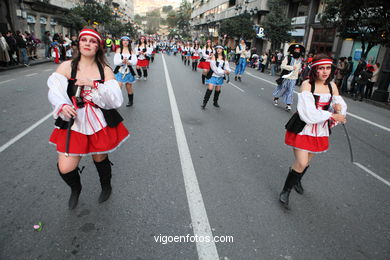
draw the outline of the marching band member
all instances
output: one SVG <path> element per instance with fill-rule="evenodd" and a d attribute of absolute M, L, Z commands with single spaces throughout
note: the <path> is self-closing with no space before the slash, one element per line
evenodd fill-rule
<path fill-rule="evenodd" d="M 114 57 L 114 64 L 116 67 L 114 71 L 115 77 L 119 84 L 121 88 L 124 83 L 128 94 L 129 103 L 125 106 L 129 107 L 133 105 L 133 99 L 134 97 L 132 85 L 136 80 L 135 78 L 135 74 L 134 70 L 132 66 L 136 65 L 138 60 L 136 56 L 131 47 L 131 39 L 127 36 L 122 36 L 120 43 L 120 47 L 118 48 Z"/>
<path fill-rule="evenodd" d="M 279 197 L 279 201 L 284 205 L 288 207 L 290 191 L 294 187 L 299 194 L 303 194 L 303 188 L 301 183 L 301 179 L 308 169 L 310 162 L 315 155 L 327 151 L 329 146 L 329 141 L 330 129 L 339 123 L 346 123 L 345 119 L 347 106 L 343 99 L 339 94 L 338 89 L 335 83 L 331 81 L 333 76 L 332 69 L 332 59 L 324 55 L 314 56 L 309 75 L 309 79 L 303 82 L 300 93 L 298 95 L 297 113 L 294 114 L 286 125 L 285 144 L 292 147 L 295 159 L 290 169 L 282 191 Z"/>
<path fill-rule="evenodd" d="M 151 51 L 150 47 L 148 47 L 145 36 L 141 36 L 135 49 L 135 53 L 138 60 L 137 63 L 136 70 L 137 68 L 137 73 L 139 78 L 142 78 L 142 73 L 143 71 L 143 74 L 144 80 L 147 80 L 148 75 L 147 68 L 149 65 L 149 63 Z M 142 70 L 142 72 L 141 73 L 141 68 Z"/>
<path fill-rule="evenodd" d="M 213 49 L 212 45 L 211 40 L 207 40 L 205 47 L 202 49 L 201 53 L 202 57 L 198 66 L 198 68 L 203 69 L 202 76 L 202 84 L 205 84 L 206 75 L 210 69 L 210 59 L 213 55 L 214 50 Z"/>
<path fill-rule="evenodd" d="M 206 80 L 206 84 L 208 84 L 208 88 L 207 88 L 201 108 L 204 110 L 211 95 L 214 88 L 215 87 L 214 97 L 213 104 L 216 107 L 220 107 L 218 103 L 219 96 L 221 92 L 221 86 L 222 88 L 225 75 L 229 74 L 231 70 L 230 69 L 229 63 L 223 51 L 224 50 L 223 46 L 219 45 L 215 47 L 215 54 L 211 57 L 210 64 L 210 70 L 208 74 L 211 74 L 209 78 Z"/>
<path fill-rule="evenodd" d="M 82 156 L 92 155 L 93 160 L 98 172 L 102 189 L 99 198 L 99 203 L 106 201 L 110 196 L 112 190 L 111 183 L 111 163 L 107 154 L 115 150 L 129 136 L 129 132 L 122 123 L 123 119 L 115 109 L 121 106 L 123 99 L 120 88 L 111 69 L 106 63 L 102 38 L 98 32 L 91 28 L 84 28 L 79 35 L 77 56 L 71 61 L 64 61 L 49 78 L 47 83 L 49 88 L 48 98 L 54 109 L 53 114 L 56 126 L 50 137 L 50 143 L 55 144 L 58 154 L 58 162 L 57 166 L 60 176 L 71 189 L 71 193 L 68 204 L 70 209 L 76 208 L 82 187 L 79 173 L 81 172 L 78 166 Z"/>
<path fill-rule="evenodd" d="M 200 58 L 201 52 L 199 41 L 195 40 L 194 45 L 191 49 L 192 68 L 193 71 L 197 71 L 198 62 Z"/>
<path fill-rule="evenodd" d="M 288 50 L 290 54 L 285 57 L 282 62 L 281 67 L 282 70 L 280 80 L 278 84 L 273 93 L 274 99 L 274 105 L 277 106 L 278 104 L 278 100 L 281 96 L 283 99 L 283 101 L 286 105 L 286 110 L 289 111 L 291 110 L 291 106 L 293 102 L 293 96 L 295 87 L 302 65 L 302 55 L 305 49 L 303 45 L 297 44 L 291 44 Z"/>

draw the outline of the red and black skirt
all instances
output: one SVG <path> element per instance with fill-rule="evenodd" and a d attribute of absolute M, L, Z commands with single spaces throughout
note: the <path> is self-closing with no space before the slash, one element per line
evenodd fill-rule
<path fill-rule="evenodd" d="M 301 135 L 288 131 L 286 131 L 285 138 L 285 144 L 297 149 L 307 151 L 313 153 L 320 153 L 325 152 L 328 150 L 329 146 L 329 137 L 327 136 L 317 136 Z"/>
<path fill-rule="evenodd" d="M 101 154 L 113 152 L 118 147 L 129 137 L 129 132 L 123 124 L 124 123 L 119 123 L 116 127 L 111 127 L 107 126 L 94 134 L 90 135 L 86 135 L 72 130 L 71 132 L 69 146 L 69 154 L 75 156 L 85 156 L 95 154 Z M 52 133 L 50 137 L 49 142 L 55 145 L 58 153 L 65 153 L 66 149 L 67 129 L 63 129 L 55 128 Z"/>
<path fill-rule="evenodd" d="M 149 64 L 149 60 L 145 59 L 141 60 L 139 58 L 136 65 L 142 67 L 147 67 Z"/>

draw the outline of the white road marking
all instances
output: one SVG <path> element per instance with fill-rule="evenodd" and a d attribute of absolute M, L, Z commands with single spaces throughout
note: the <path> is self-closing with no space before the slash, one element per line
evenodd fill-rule
<path fill-rule="evenodd" d="M 55 69 L 45 69 L 47 70 L 43 70 L 46 71 L 53 71 Z"/>
<path fill-rule="evenodd" d="M 245 91 L 234 84 L 230 82 L 228 83 L 230 84 L 234 87 L 241 91 L 241 92 L 245 92 Z"/>
<path fill-rule="evenodd" d="M 0 84 L 1 84 L 9 82 L 14 80 L 16 79 L 7 79 L 9 80 L 1 81 Z"/>
<path fill-rule="evenodd" d="M 385 184 L 390 187 L 390 182 L 388 181 L 376 174 L 374 172 L 367 168 L 363 165 L 357 162 L 353 162 L 353 164 L 354 164 L 363 170 L 368 173 L 372 176 L 379 180 Z"/>
<path fill-rule="evenodd" d="M 50 113 L 44 117 L 25 130 L 16 136 L 0 147 L 0 153 L 7 149 L 9 147 L 16 142 L 26 135 L 42 123 L 46 120 L 51 116 L 52 116 L 52 113 Z"/>
<path fill-rule="evenodd" d="M 32 73 L 30 74 L 24 75 L 29 77 L 32 76 L 37 75 L 39 73 Z"/>
<path fill-rule="evenodd" d="M 359 116 L 349 112 L 347 112 L 347 115 L 351 116 L 357 119 L 372 125 L 384 130 L 390 132 L 390 128 L 384 126 L 376 123 L 374 122 Z M 245 72 L 249 75 L 253 77 L 261 80 L 271 84 L 275 86 L 278 85 L 275 83 L 270 81 L 254 75 L 248 72 Z M 300 92 L 294 91 L 294 93 L 298 94 Z"/>
<path fill-rule="evenodd" d="M 186 192 L 191 218 L 194 235 L 212 237 L 212 233 L 206 211 L 202 196 L 197 179 L 196 174 L 189 149 L 177 104 L 165 60 L 164 55 L 162 55 L 163 64 L 165 73 L 167 87 L 171 108 L 177 143 L 185 186 Z M 196 245 L 199 259 L 213 259 L 218 260 L 219 258 L 215 243 L 213 242 L 205 243 L 207 242 L 197 242 Z M 200 107 L 199 112 L 200 114 Z"/>

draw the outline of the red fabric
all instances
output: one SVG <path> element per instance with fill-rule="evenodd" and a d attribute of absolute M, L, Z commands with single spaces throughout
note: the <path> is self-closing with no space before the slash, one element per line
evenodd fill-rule
<path fill-rule="evenodd" d="M 59 59 L 59 54 L 58 49 L 56 46 L 54 49 L 55 54 L 55 58 L 54 62 L 57 64 L 61 63 L 60 62 Z"/>
<path fill-rule="evenodd" d="M 156 51 L 152 51 L 152 54 L 156 54 Z"/>
<path fill-rule="evenodd" d="M 209 71 L 210 67 L 210 63 L 208 62 L 203 61 L 199 63 L 198 68 L 203 69 L 208 69 Z"/>
<path fill-rule="evenodd" d="M 138 60 L 137 62 L 137 66 L 143 67 L 147 67 L 149 65 L 149 61 L 146 59 L 142 60 Z"/>
<path fill-rule="evenodd" d="M 191 56 L 192 61 L 193 60 L 197 60 L 200 59 L 200 56 Z"/>
<path fill-rule="evenodd" d="M 116 148 L 129 134 L 129 133 L 125 126 L 121 123 L 113 128 L 108 126 L 103 129 L 92 135 L 85 135 L 78 132 L 72 131 L 70 136 L 69 151 L 70 154 L 79 154 L 86 155 L 90 154 L 107 152 L 112 150 Z M 52 133 L 49 140 L 52 143 L 56 145 L 58 152 L 65 153 L 66 149 L 67 130 L 55 128 Z"/>
<path fill-rule="evenodd" d="M 312 152 L 322 152 L 328 150 L 329 145 L 328 136 L 317 137 L 313 136 L 304 135 L 300 135 L 287 131 L 286 130 L 285 140 L 285 144 L 299 149 L 306 150 Z"/>

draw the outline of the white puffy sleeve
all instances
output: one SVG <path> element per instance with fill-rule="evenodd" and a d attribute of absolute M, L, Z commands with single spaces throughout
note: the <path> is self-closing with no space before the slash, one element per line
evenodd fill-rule
<path fill-rule="evenodd" d="M 236 48 L 236 54 L 241 54 L 242 52 L 242 51 L 239 47 L 238 45 Z"/>
<path fill-rule="evenodd" d="M 130 64 L 131 66 L 136 65 L 138 60 L 136 55 L 134 53 L 131 55 Z"/>
<path fill-rule="evenodd" d="M 211 57 L 210 56 L 206 54 L 207 49 L 205 48 L 203 49 L 202 50 L 202 57 L 206 60 L 207 60 Z"/>
<path fill-rule="evenodd" d="M 96 90 L 92 92 L 91 97 L 92 95 L 92 102 L 104 109 L 114 109 L 118 108 L 122 105 L 123 101 L 123 98 L 120 87 L 117 81 L 113 79 L 111 80 L 106 81 L 103 83 L 99 83 L 97 88 Z"/>
<path fill-rule="evenodd" d="M 147 55 L 151 55 L 153 51 L 153 48 L 151 47 L 147 47 L 146 54 Z"/>
<path fill-rule="evenodd" d="M 332 100 L 330 107 L 330 111 L 333 111 L 333 107 L 331 107 L 335 104 L 340 104 L 341 106 L 341 114 L 345 116 L 347 112 L 347 105 L 344 100 L 341 96 L 334 96 L 333 95 Z"/>
<path fill-rule="evenodd" d="M 120 66 L 122 65 L 122 61 L 120 53 L 116 53 L 114 56 L 114 65 L 116 66 Z"/>
<path fill-rule="evenodd" d="M 224 70 L 221 68 L 216 66 L 216 61 L 212 60 L 210 62 L 210 67 L 212 71 L 213 69 L 214 74 L 215 74 L 220 77 L 223 77 L 224 75 Z"/>
<path fill-rule="evenodd" d="M 63 105 L 68 104 L 68 105 L 72 105 L 72 103 L 68 96 L 67 91 L 68 82 L 67 78 L 63 75 L 56 72 L 54 72 L 48 79 L 47 84 L 49 88 L 48 97 L 49 100 L 52 105 L 53 109 L 53 115 L 54 119 L 56 119 L 60 116 L 63 120 L 70 120 L 64 116 L 61 112 Z"/>
<path fill-rule="evenodd" d="M 328 111 L 322 110 L 316 108 L 315 103 L 314 97 L 311 92 L 307 91 L 303 91 L 303 92 L 298 94 L 298 101 L 297 108 L 299 115 L 300 119 L 302 120 L 308 124 L 315 124 L 327 121 L 331 117 L 332 113 Z"/>
<path fill-rule="evenodd" d="M 230 66 L 228 60 L 225 60 L 225 66 L 224 64 L 225 68 L 224 66 L 225 70 L 226 70 L 230 72 L 231 72 Z"/>
<path fill-rule="evenodd" d="M 291 66 L 287 64 L 288 62 L 288 56 L 285 56 L 285 57 L 282 62 L 281 67 L 281 69 L 289 70 L 290 71 L 294 70 L 293 66 Z"/>

